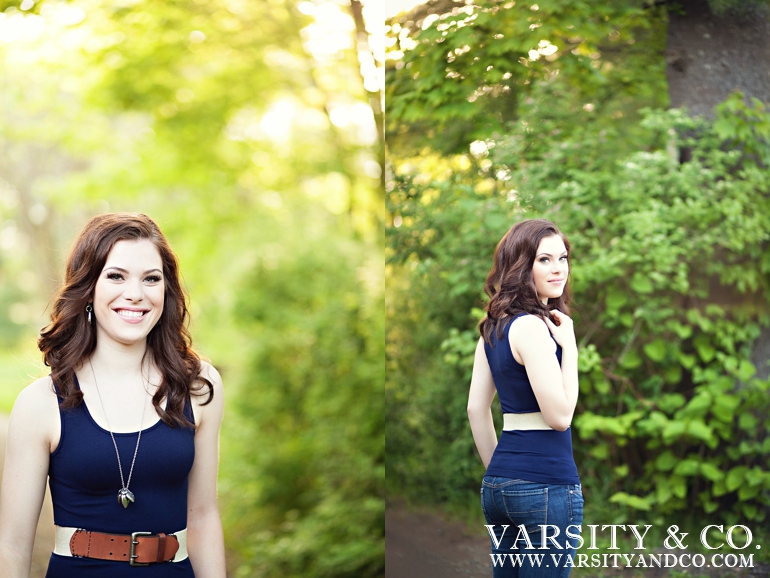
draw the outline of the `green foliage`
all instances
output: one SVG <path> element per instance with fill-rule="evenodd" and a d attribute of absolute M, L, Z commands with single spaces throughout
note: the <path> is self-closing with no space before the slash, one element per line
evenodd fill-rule
<path fill-rule="evenodd" d="M 435 2 L 389 21 L 393 35 L 398 37 L 387 74 L 389 146 L 403 156 L 405 150 L 414 150 L 425 145 L 445 153 L 463 152 L 471 141 L 506 133 L 509 123 L 521 117 L 522 109 L 536 102 L 541 85 L 552 83 L 569 93 L 549 102 L 549 119 L 588 112 L 587 119 L 608 121 L 611 126 L 640 106 L 658 104 L 666 88 L 658 82 L 662 79 L 660 52 L 664 44 L 663 13 L 636 0 L 595 4 L 574 0 L 547 0 L 536 4 L 511 2 L 480 2 L 465 4 Z"/>
<path fill-rule="evenodd" d="M 421 185 L 417 179 L 406 176 L 397 177 L 390 192 L 388 208 L 401 220 L 402 225 L 389 231 L 388 242 L 391 273 L 388 290 L 393 297 L 388 306 L 388 342 L 393 344 L 386 354 L 387 460 L 388 484 L 425 493 L 425 498 L 460 501 L 474 485 L 478 464 L 473 452 L 473 440 L 458 433 L 466 430 L 465 392 L 475 345 L 472 330 L 449 329 L 469 326 L 469 312 L 479 298 L 477 286 L 486 273 L 485 264 L 477 259 L 477 255 L 490 253 L 494 248 L 496 231 L 505 226 L 504 197 L 491 191 L 480 192 L 459 174 L 452 180 Z"/>
<path fill-rule="evenodd" d="M 122 210 L 146 212 L 158 222 L 178 256 L 190 296 L 196 349 L 216 365 L 224 377 L 228 405 L 223 425 L 221 491 L 230 574 L 254 576 L 372 576 L 381 573 L 383 548 L 382 267 L 382 149 L 371 104 L 376 98 L 370 70 L 361 66 L 364 30 L 356 30 L 351 6 L 324 0 L 302 3 L 278 0 L 267 3 L 217 0 L 152 2 L 14 1 L 0 2 L 3 39 L 0 58 L 0 345 L 22 344 L 2 358 L 16 363 L 0 372 L 0 403 L 6 409 L 16 392 L 34 377 L 35 335 L 46 320 L 44 311 L 59 281 L 70 242 L 87 218 L 97 213 Z"/>
<path fill-rule="evenodd" d="M 660 14 L 633 3 L 616 3 L 601 10 L 578 3 L 558 4 L 564 13 L 546 18 L 552 6 L 484 3 L 468 7 L 453 5 L 417 10 L 390 23 L 400 39 L 388 75 L 392 126 L 399 149 L 388 208 L 395 221 L 389 232 L 390 279 L 400 306 L 388 314 L 398 321 L 389 328 L 388 412 L 389 470 L 395 472 L 392 488 L 414 496 L 416 481 L 429 474 L 434 498 L 449 500 L 476 487 L 480 473 L 456 440 L 470 438 L 463 412 L 475 333 L 471 328 L 478 315 L 479 291 L 495 243 L 513 221 L 537 215 L 552 219 L 571 237 L 574 259 L 573 279 L 580 341 L 581 398 L 575 422 L 575 453 L 587 488 L 624 507 L 614 513 L 620 522 L 640 509 L 664 516 L 683 511 L 726 512 L 729 519 L 761 523 L 768 507 L 766 431 L 760 417 L 767 409 L 767 381 L 758 379 L 747 354 L 769 320 L 765 303 L 770 293 L 768 250 L 768 115 L 759 101 L 745 103 L 739 94 L 727 99 L 711 124 L 681 114 L 654 112 L 664 92 Z M 442 153 L 467 151 L 472 153 L 440 160 L 410 157 L 410 151 L 426 146 Z M 646 104 L 654 109 L 641 116 L 637 111 Z"/>
<path fill-rule="evenodd" d="M 473 448 L 465 411 L 476 324 L 483 301 L 480 291 L 496 243 L 514 221 L 541 216 L 553 220 L 571 238 L 573 261 L 572 278 L 580 353 L 580 397 L 574 423 L 575 456 L 587 496 L 587 513 L 603 523 L 624 523 L 645 516 L 658 525 L 675 518 L 695 527 L 717 513 L 726 524 L 740 522 L 762 534 L 770 507 L 767 413 L 768 403 L 767 367 L 754 367 L 749 356 L 758 338 L 768 338 L 770 285 L 770 156 L 770 117 L 763 103 L 734 94 L 719 107 L 712 122 L 688 117 L 684 111 L 665 111 L 665 14 L 643 3 L 623 2 L 602 6 L 577 2 L 546 4 L 432 2 L 388 23 L 397 38 L 387 70 L 393 174 L 389 189 L 388 282 L 393 298 L 389 304 L 387 408 L 389 489 L 411 497 L 445 503 L 477 502 L 478 483 L 483 471 Z"/>
<path fill-rule="evenodd" d="M 415 302 L 408 310 L 407 333 L 418 326 L 426 335 L 405 339 L 407 369 L 391 378 L 388 403 L 406 393 L 417 407 L 407 420 L 413 432 L 441 437 L 417 444 L 415 461 L 427 460 L 441 443 L 445 452 L 421 467 L 455 487 L 476 488 L 481 471 L 467 463 L 472 452 L 448 459 L 458 438 L 471 438 L 464 414 L 472 346 L 476 339 L 468 312 L 480 305 L 478 292 L 491 259 L 492 246 L 513 221 L 541 216 L 555 221 L 571 239 L 573 260 L 572 276 L 580 354 L 581 394 L 574 424 L 575 454 L 586 490 L 623 507 L 614 513 L 623 522 L 645 511 L 661 518 L 700 511 L 704 517 L 719 510 L 724 521 L 762 527 L 770 505 L 769 434 L 763 417 L 770 409 L 769 380 L 759 379 L 748 355 L 754 342 L 770 323 L 766 302 L 770 297 L 770 188 L 767 173 L 770 116 L 759 102 L 746 103 L 737 92 L 718 108 L 713 122 L 690 118 L 680 111 L 649 111 L 631 134 L 638 152 L 602 157 L 587 155 L 600 135 L 584 129 L 566 130 L 566 139 L 528 130 L 523 122 L 488 150 L 489 167 L 476 166 L 445 179 L 395 178 L 390 210 L 402 216 L 399 227 L 389 232 L 393 276 Z M 408 493 L 410 457 L 388 456 Z M 480 175 L 506 177 L 479 193 Z M 458 414 L 437 421 L 431 398 L 442 401 L 441 410 Z M 396 326 L 388 333 L 401 344 L 404 336 Z"/>
<path fill-rule="evenodd" d="M 341 237 L 324 239 L 324 252 L 320 255 L 310 246 L 296 246 L 291 258 L 275 269 L 262 263 L 243 287 L 237 310 L 245 336 L 252 344 L 253 354 L 246 380 L 240 387 L 237 419 L 244 429 L 238 449 L 242 459 L 233 491 L 250 486 L 247 496 L 231 500 L 231 518 L 242 560 L 236 576 L 371 577 L 382 575 L 384 559 L 384 405 L 382 400 L 384 327 L 380 257 Z"/>

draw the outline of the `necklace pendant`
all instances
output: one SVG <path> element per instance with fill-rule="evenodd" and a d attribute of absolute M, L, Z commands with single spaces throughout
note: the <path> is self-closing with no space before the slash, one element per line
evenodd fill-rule
<path fill-rule="evenodd" d="M 127 508 L 129 504 L 135 502 L 135 498 L 133 493 L 127 488 L 122 488 L 118 493 L 118 502 L 125 508 Z"/>

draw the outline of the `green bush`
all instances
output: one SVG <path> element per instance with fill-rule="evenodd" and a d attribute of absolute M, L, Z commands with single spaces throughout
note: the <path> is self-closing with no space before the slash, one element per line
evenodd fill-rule
<path fill-rule="evenodd" d="M 754 342 L 770 324 L 767 303 L 770 296 L 770 116 L 758 100 L 748 104 L 737 92 L 718 108 L 713 122 L 690 118 L 681 111 L 649 111 L 633 131 L 635 153 L 591 155 L 598 147 L 608 151 L 607 131 L 583 126 L 561 136 L 533 131 L 525 116 L 505 139 L 496 139 L 483 160 L 447 179 L 427 180 L 403 170 L 390 191 L 390 211 L 400 226 L 389 229 L 390 278 L 396 301 L 410 303 L 389 327 L 388 445 L 389 488 L 406 494 L 417 492 L 413 467 L 432 472 L 440 498 L 455 500 L 452 488 L 476 489 L 483 470 L 475 458 L 464 409 L 482 285 L 495 244 L 514 221 L 541 216 L 552 220 L 571 238 L 573 263 L 572 277 L 580 351 L 580 398 L 574 424 L 575 457 L 588 494 L 621 506 L 615 513 L 618 520 L 632 520 L 640 515 L 706 517 L 718 511 L 724 524 L 744 523 L 761 527 L 770 509 L 770 438 L 765 417 L 770 409 L 767 379 L 759 379 L 749 357 Z"/>
<path fill-rule="evenodd" d="M 268 262 L 258 265 L 244 287 L 236 310 L 245 336 L 252 344 L 253 357 L 248 380 L 235 391 L 240 438 L 234 442 L 239 454 L 230 476 L 230 491 L 239 491 L 239 496 L 228 495 L 228 525 L 233 535 L 231 541 L 240 556 L 235 576 L 286 577 L 372 577 L 382 575 L 384 562 L 384 406 L 382 397 L 384 329 L 381 253 L 363 243 L 330 234 L 314 240 L 323 243 L 322 252 L 310 239 L 277 267 Z"/>

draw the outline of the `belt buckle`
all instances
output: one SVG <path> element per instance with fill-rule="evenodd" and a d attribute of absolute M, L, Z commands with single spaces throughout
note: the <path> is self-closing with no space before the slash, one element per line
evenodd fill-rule
<path fill-rule="evenodd" d="M 150 563 L 139 563 L 134 560 L 139 557 L 135 553 L 135 548 L 139 543 L 136 537 L 143 536 L 153 536 L 152 532 L 132 532 L 131 537 L 130 553 L 129 562 L 130 566 L 148 566 Z"/>

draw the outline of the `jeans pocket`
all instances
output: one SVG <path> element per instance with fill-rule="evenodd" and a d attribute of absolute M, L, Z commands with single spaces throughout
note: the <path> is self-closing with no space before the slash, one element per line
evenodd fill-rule
<path fill-rule="evenodd" d="M 517 490 L 511 489 L 507 489 L 502 492 L 503 502 L 508 516 L 513 523 L 517 525 L 524 525 L 529 529 L 546 523 L 548 504 L 548 486 L 543 487 Z"/>

